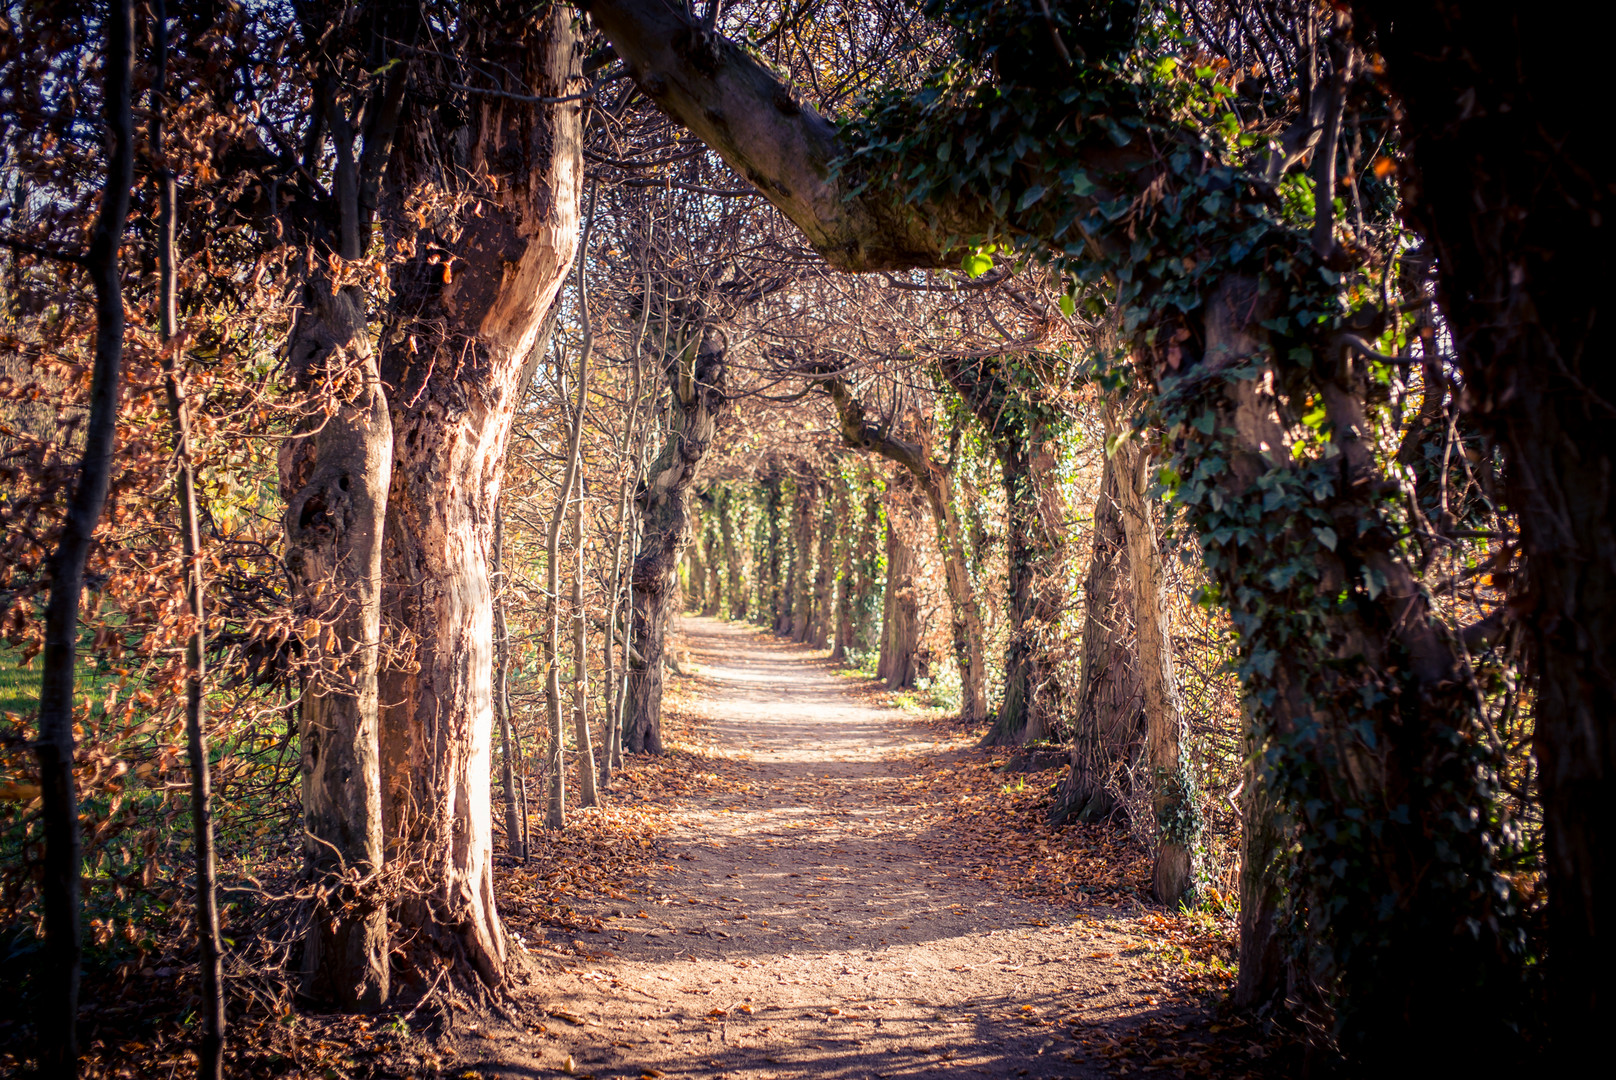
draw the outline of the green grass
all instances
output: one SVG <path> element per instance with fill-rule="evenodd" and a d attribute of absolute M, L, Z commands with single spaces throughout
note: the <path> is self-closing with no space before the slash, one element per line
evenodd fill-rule
<path fill-rule="evenodd" d="M 40 682 L 39 657 L 28 667 L 23 667 L 20 662 L 21 651 L 0 644 L 0 712 L 32 713 L 37 707 Z"/>

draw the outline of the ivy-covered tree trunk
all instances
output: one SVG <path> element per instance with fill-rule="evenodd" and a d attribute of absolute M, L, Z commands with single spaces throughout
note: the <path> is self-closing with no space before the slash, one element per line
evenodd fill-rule
<path fill-rule="evenodd" d="M 511 72 L 510 84 L 494 89 L 562 99 L 545 105 L 493 93 L 471 97 L 463 129 L 442 130 L 437 109 L 414 118 L 395 155 L 401 190 L 425 184 L 475 197 L 479 212 L 462 216 L 451 234 L 428 225 L 387 240 L 416 254 L 395 273 L 393 287 L 401 313 L 432 331 L 390 338 L 381 359 L 395 436 L 385 544 L 386 609 L 414 648 L 411 663 L 386 670 L 381 685 L 383 790 L 388 856 L 408 891 L 392 913 L 412 951 L 427 953 L 426 970 L 445 959 L 457 972 L 496 986 L 506 977 L 506 937 L 494 903 L 491 798 L 493 619 L 488 567 L 504 452 L 529 357 L 541 342 L 548 315 L 574 258 L 579 224 L 581 149 L 580 60 L 573 12 L 556 4 L 539 11 L 498 8 L 465 29 L 489 71 Z"/>
<path fill-rule="evenodd" d="M 798 551 L 796 513 L 798 483 L 792 482 L 788 493 L 783 487 L 771 538 L 778 545 L 783 539 L 785 546 L 779 550 L 780 567 L 774 591 L 776 598 L 773 632 L 778 635 L 789 637 L 793 628 L 798 586 L 798 575 L 801 562 Z"/>
<path fill-rule="evenodd" d="M 866 420 L 864 407 L 837 370 L 827 368 L 814 373 L 830 396 L 836 410 L 844 445 L 880 455 L 899 464 L 918 486 L 932 513 L 950 607 L 953 651 L 962 681 L 962 722 L 974 723 L 987 717 L 985 633 L 975 586 L 967 561 L 963 531 L 953 489 L 953 479 L 945 465 L 933 459 L 924 447 L 909 442 Z"/>
<path fill-rule="evenodd" d="M 945 357 L 937 363 L 942 374 L 978 420 L 1000 461 L 1007 504 L 1007 552 L 1011 637 L 1006 654 L 1004 697 L 984 745 L 1013 745 L 1049 737 L 1063 706 L 1065 691 L 1048 648 L 1063 606 L 1065 540 L 1058 482 L 1054 476 L 1055 456 L 1046 446 L 1050 436 L 1048 418 L 1025 383 L 1036 383 L 1040 376 L 1019 359 L 1013 372 L 1004 370 L 1002 361 Z"/>
<path fill-rule="evenodd" d="M 1071 817 L 1084 822 L 1104 819 L 1116 811 L 1119 799 L 1128 801 L 1142 769 L 1146 728 L 1135 652 L 1134 597 L 1120 502 L 1118 467 L 1114 456 L 1106 457 L 1093 516 L 1091 556 L 1084 587 L 1085 606 L 1073 735 L 1070 745 L 1070 769 L 1051 819 L 1058 823 Z"/>
<path fill-rule="evenodd" d="M 633 565 L 633 627 L 639 657 L 630 661 L 625 745 L 632 753 L 663 753 L 660 729 L 665 641 L 670 617 L 678 601 L 677 568 L 679 556 L 689 538 L 691 526 L 689 494 L 727 399 L 724 392 L 727 376 L 726 348 L 723 336 L 710 326 L 696 325 L 684 340 L 676 340 L 664 362 L 670 393 L 670 424 L 665 445 L 635 496 L 644 531 L 640 552 Z"/>
<path fill-rule="evenodd" d="M 864 491 L 864 508 L 857 546 L 853 555 L 854 586 L 852 610 L 852 644 L 862 652 L 877 646 L 879 625 L 876 615 L 882 589 L 880 554 L 884 544 L 880 497 L 873 482 L 867 482 Z"/>
<path fill-rule="evenodd" d="M 1478 731 L 1469 671 L 1456 648 L 1456 635 L 1435 618 L 1409 564 L 1372 448 L 1363 362 L 1348 354 L 1327 365 L 1283 367 L 1269 359 L 1296 347 L 1273 339 L 1275 294 L 1249 276 L 1229 274 L 1205 301 L 1203 352 L 1163 404 L 1179 435 L 1173 467 L 1184 477 L 1179 497 L 1200 537 L 1206 562 L 1240 632 L 1241 669 L 1254 722 L 1253 758 L 1264 763 L 1264 787 L 1293 830 L 1289 905 L 1307 912 L 1312 974 L 1329 979 L 1299 989 L 1338 1004 L 1348 1051 L 1365 1060 L 1384 1055 L 1378 1039 L 1440 1027 L 1479 1041 L 1509 1007 L 1507 971 L 1518 925 L 1513 895 L 1497 864 L 1498 838 L 1476 808 L 1490 798 L 1497 774 Z M 1290 433 L 1303 429 L 1277 387 L 1286 378 L 1313 389 L 1330 419 L 1329 448 L 1293 452 Z M 1253 924 L 1272 899 L 1259 887 L 1243 943 L 1257 969 L 1279 978 L 1278 966 L 1264 960 L 1271 928 Z M 1261 887 L 1263 866 L 1250 866 L 1245 881 Z M 1248 985 L 1248 995 L 1268 997 L 1279 988 Z M 1266 858 L 1258 844 L 1247 855 Z"/>
<path fill-rule="evenodd" d="M 778 475 L 772 474 L 763 481 L 763 513 L 757 528 L 757 537 L 762 543 L 762 549 L 754 560 L 754 565 L 758 567 L 759 599 L 757 618 L 759 624 L 773 629 L 778 633 L 787 594 L 782 577 L 782 561 L 786 556 L 781 547 L 780 516 L 783 502 L 782 481 Z"/>
<path fill-rule="evenodd" d="M 836 573 L 836 589 L 833 620 L 834 625 L 831 658 L 837 662 L 845 661 L 849 644 L 853 637 L 854 581 L 854 537 L 857 527 L 850 531 L 850 484 L 844 477 L 837 485 L 831 520 L 838 526 L 835 530 L 840 558 Z"/>

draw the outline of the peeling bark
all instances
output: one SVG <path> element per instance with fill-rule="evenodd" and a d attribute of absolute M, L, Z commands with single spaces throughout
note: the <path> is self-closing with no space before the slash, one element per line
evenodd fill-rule
<path fill-rule="evenodd" d="M 384 857 L 379 754 L 378 667 L 380 653 L 382 544 L 393 446 L 391 420 L 368 335 L 364 294 L 356 287 L 334 288 L 319 276 L 304 288 L 304 302 L 293 328 L 290 355 L 294 382 L 311 402 L 348 385 L 349 396 L 330 402 L 331 413 L 310 415 L 283 448 L 280 466 L 289 575 L 295 584 L 297 608 L 305 623 L 300 735 L 305 872 L 322 894 L 310 919 L 302 956 L 302 993 L 346 1011 L 372 1011 L 384 1005 L 389 991 L 387 913 L 376 894 Z"/>
<path fill-rule="evenodd" d="M 438 954 L 493 987 L 504 980 L 507 950 L 493 892 L 490 787 L 493 625 L 488 553 L 505 449 L 527 364 L 576 251 L 580 204 L 581 108 L 577 101 L 538 105 L 492 94 L 472 98 L 466 130 L 442 132 L 429 115 L 395 154 L 404 190 L 421 183 L 457 192 L 474 176 L 478 213 L 464 215 L 451 235 L 429 226 L 411 240 L 419 254 L 394 275 L 399 307 L 419 331 L 390 341 L 381 368 L 391 392 L 395 446 L 386 546 L 387 610 L 414 640 L 415 663 L 390 669 L 382 680 L 384 799 L 389 856 L 416 890 L 398 906 L 397 919 L 412 948 Z M 558 98 L 577 93 L 580 65 L 573 13 L 558 5 L 506 22 L 493 18 L 469 31 L 489 70 L 518 73 L 512 90 Z M 428 249 L 452 255 L 450 263 L 429 262 Z"/>

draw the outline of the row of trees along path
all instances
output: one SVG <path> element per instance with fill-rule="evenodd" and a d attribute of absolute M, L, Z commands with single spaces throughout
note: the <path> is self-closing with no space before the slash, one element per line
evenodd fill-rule
<path fill-rule="evenodd" d="M 1063 904 L 1022 896 L 979 863 L 915 784 L 923 775 L 984 757 L 952 724 L 934 725 L 890 706 L 817 652 L 738 623 L 689 618 L 684 624 L 687 702 L 710 745 L 706 766 L 720 782 L 686 800 L 652 792 L 670 811 L 670 830 L 650 873 L 618 895 L 574 896 L 577 917 L 600 920 L 596 932 L 557 929 L 518 914 L 523 905 L 501 902 L 527 949 L 511 1022 L 461 1025 L 457 1062 L 481 1076 L 524 1077 L 559 1071 L 600 1076 L 1112 1076 L 1114 1055 L 1137 1051 L 1146 1062 L 1193 1065 L 1208 1019 L 1163 965 L 1149 929 L 1163 918 L 1139 905 Z"/>

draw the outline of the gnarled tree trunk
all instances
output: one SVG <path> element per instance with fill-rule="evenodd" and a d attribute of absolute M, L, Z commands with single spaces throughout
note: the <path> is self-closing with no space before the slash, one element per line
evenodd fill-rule
<path fill-rule="evenodd" d="M 291 339 L 290 364 L 296 384 L 316 402 L 321 388 L 357 375 L 354 393 L 307 417 L 282 452 L 280 483 L 286 502 L 287 565 L 305 623 L 303 691 L 299 721 L 306 873 L 321 892 L 302 945 L 303 994 L 343 1010 L 374 1010 L 385 1003 L 389 990 L 387 911 L 377 896 L 384 858 L 379 747 L 378 660 L 380 651 L 382 543 L 393 447 L 391 422 L 367 328 L 364 295 L 356 286 L 334 290 L 324 278 L 309 282 Z"/>
<path fill-rule="evenodd" d="M 629 751 L 660 754 L 663 748 L 660 729 L 664 649 L 671 604 L 677 604 L 676 564 L 690 533 L 689 491 L 727 400 L 724 389 L 727 377 L 726 348 L 722 335 L 710 326 L 700 326 L 666 358 L 666 373 L 671 393 L 671 422 L 666 443 L 635 497 L 645 532 L 640 552 L 633 565 L 634 637 L 639 656 L 630 660 L 625 745 Z"/>
<path fill-rule="evenodd" d="M 395 914 L 413 948 L 434 952 L 495 986 L 505 978 L 506 940 L 494 903 L 490 796 L 492 613 L 488 555 L 506 445 L 527 364 L 576 252 L 580 201 L 581 109 L 576 99 L 543 105 L 488 93 L 470 98 L 465 129 L 442 131 L 435 111 L 402 142 L 396 160 L 405 187 L 425 183 L 475 199 L 478 212 L 461 215 L 455 232 L 440 232 L 429 223 L 418 235 L 391 238 L 418 253 L 394 277 L 398 304 L 419 329 L 387 345 L 381 375 L 390 387 L 395 449 L 385 548 L 386 608 L 413 641 L 414 663 L 390 668 L 382 678 L 384 797 L 389 857 L 412 889 Z M 565 99 L 579 90 L 580 62 L 574 13 L 556 4 L 538 13 L 503 9 L 466 28 L 487 70 L 512 73 L 510 84 L 493 89 Z"/>
<path fill-rule="evenodd" d="M 1188 727 L 1178 692 L 1167 606 L 1168 597 L 1165 570 L 1147 496 L 1150 484 L 1149 458 L 1137 441 L 1127 437 L 1115 447 L 1117 489 L 1124 527 L 1134 604 L 1138 660 L 1137 673 L 1146 715 L 1146 739 L 1156 843 L 1153 886 L 1157 900 L 1171 906 L 1186 898 L 1194 888 L 1202 823 L 1187 755 Z"/>
<path fill-rule="evenodd" d="M 1127 796 L 1141 763 L 1146 730 L 1134 645 L 1133 590 L 1118 489 L 1119 481 L 1116 458 L 1106 457 L 1093 517 L 1092 550 L 1084 588 L 1084 621 L 1073 737 L 1070 746 L 1070 769 L 1051 819 L 1057 822 L 1072 818 L 1082 821 L 1102 820 L 1116 811 L 1119 795 Z"/>

